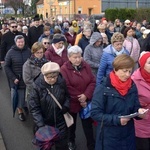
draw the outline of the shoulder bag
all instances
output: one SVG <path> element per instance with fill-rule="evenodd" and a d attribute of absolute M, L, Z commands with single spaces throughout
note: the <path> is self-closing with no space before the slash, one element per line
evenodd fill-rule
<path fill-rule="evenodd" d="M 70 127 L 74 122 L 73 118 L 68 112 L 64 114 L 63 113 L 64 117 L 67 127 Z M 50 89 L 47 89 L 48 93 L 53 99 L 59 107 L 61 110 L 62 108 L 62 107 L 56 98 L 49 90 Z"/>

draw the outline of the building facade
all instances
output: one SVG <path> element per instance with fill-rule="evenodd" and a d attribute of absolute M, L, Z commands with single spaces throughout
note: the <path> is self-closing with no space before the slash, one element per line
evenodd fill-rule
<path fill-rule="evenodd" d="M 133 9 L 138 8 L 150 8 L 150 0 L 102 0 L 102 11 L 104 12 L 106 9 L 111 8 L 117 8 L 115 7 L 120 8 L 135 8 Z"/>
<path fill-rule="evenodd" d="M 101 12 L 101 0 L 68 0 L 69 1 L 63 0 L 43 0 L 43 4 L 39 3 L 41 0 L 37 3 L 37 12 L 38 14 L 42 14 L 44 18 L 55 17 L 57 16 L 59 18 L 65 17 L 69 19 L 72 19 L 74 15 L 85 15 L 100 14 Z"/>

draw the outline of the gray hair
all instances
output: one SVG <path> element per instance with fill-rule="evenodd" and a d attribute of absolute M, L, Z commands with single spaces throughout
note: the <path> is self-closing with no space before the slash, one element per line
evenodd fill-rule
<path fill-rule="evenodd" d="M 19 39 L 25 39 L 23 35 L 16 35 L 14 39 L 15 43 L 17 43 L 15 42 Z"/>
<path fill-rule="evenodd" d="M 68 56 L 71 56 L 73 54 L 77 54 L 78 53 L 82 54 L 82 49 L 77 45 L 73 45 L 75 46 L 71 46 L 68 50 Z"/>

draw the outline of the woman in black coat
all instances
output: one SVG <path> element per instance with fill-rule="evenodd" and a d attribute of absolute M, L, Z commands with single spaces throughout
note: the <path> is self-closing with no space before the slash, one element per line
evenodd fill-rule
<path fill-rule="evenodd" d="M 23 109 L 26 108 L 25 95 L 25 91 L 26 87 L 24 81 L 23 83 L 22 72 L 23 65 L 29 57 L 30 57 L 31 53 L 29 48 L 25 46 L 25 40 L 23 36 L 21 35 L 17 35 L 14 40 L 15 40 L 16 45 L 12 46 L 11 48 L 6 55 L 4 69 L 5 67 L 5 70 L 8 80 L 11 90 L 11 99 L 13 99 L 14 90 L 15 86 L 17 86 L 18 96 L 18 105 L 17 107 L 19 118 L 22 121 L 26 120 L 25 119 L 25 115 L 24 117 Z"/>
<path fill-rule="evenodd" d="M 34 132 L 39 128 L 40 128 L 46 125 L 58 128 L 60 132 L 60 136 L 59 140 L 55 143 L 56 149 L 57 150 L 66 150 L 68 149 L 67 140 L 67 127 L 64 118 L 63 114 L 69 111 L 69 96 L 66 85 L 65 81 L 59 73 L 60 69 L 59 65 L 57 63 L 53 62 L 48 62 L 43 65 L 41 69 L 42 74 L 36 79 L 33 85 L 33 90 L 30 97 L 29 102 L 29 106 L 31 114 L 32 114 L 35 125 L 35 128 Z M 53 99 L 49 94 L 48 91 L 50 91 L 56 98 L 62 107 L 62 111 Z"/>

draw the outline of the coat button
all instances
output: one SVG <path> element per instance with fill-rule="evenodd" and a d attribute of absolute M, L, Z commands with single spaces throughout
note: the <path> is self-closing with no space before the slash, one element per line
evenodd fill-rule
<path fill-rule="evenodd" d="M 111 95 L 114 96 L 114 94 Z"/>

